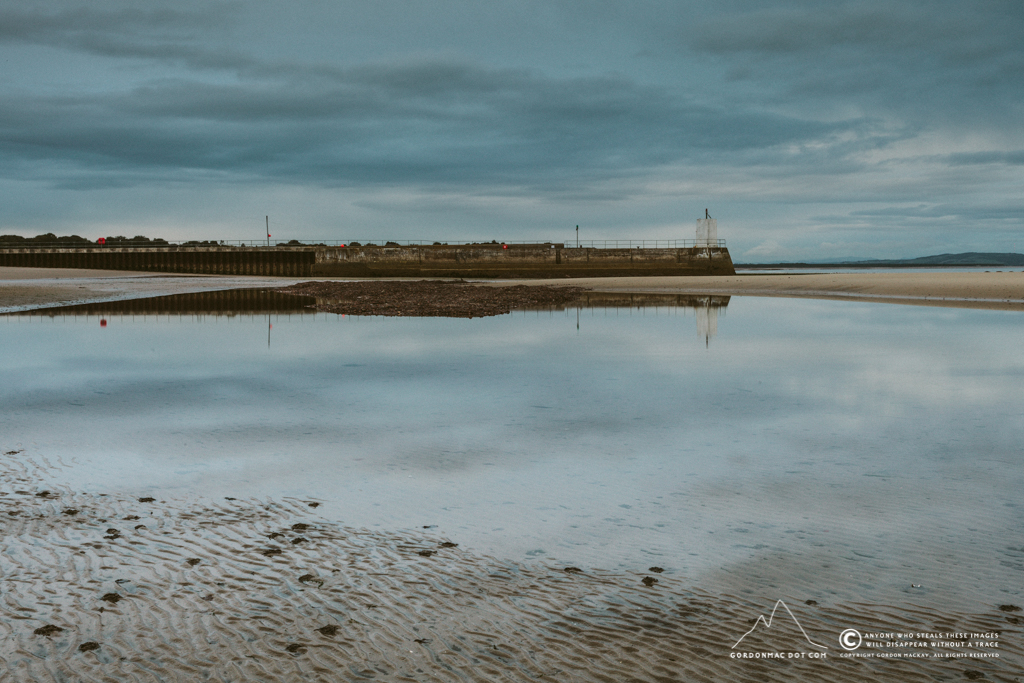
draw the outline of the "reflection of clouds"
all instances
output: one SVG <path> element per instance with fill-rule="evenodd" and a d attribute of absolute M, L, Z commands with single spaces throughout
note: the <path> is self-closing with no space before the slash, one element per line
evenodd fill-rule
<path fill-rule="evenodd" d="M 909 352 L 901 352 L 894 357 L 879 359 L 875 365 L 861 369 L 850 379 L 857 383 L 853 391 L 846 392 L 846 397 L 851 403 L 866 395 L 889 398 L 892 404 L 908 405 L 915 403 L 939 406 L 958 404 L 990 405 L 1000 403 L 1019 395 L 1020 387 L 1019 378 L 992 376 L 975 376 L 961 368 L 955 359 L 950 359 L 930 357 L 926 359 Z"/>
<path fill-rule="evenodd" d="M 866 351 L 862 340 L 837 340 L 831 343 L 830 356 L 833 360 L 817 374 L 794 374 L 787 382 L 792 393 L 846 407 L 861 407 L 873 413 L 886 413 L 893 416 L 925 406 L 936 408 L 1000 405 L 1007 401 L 1020 401 L 1020 382 L 1014 373 L 993 373 L 989 371 L 991 359 L 982 360 L 949 353 L 948 340 L 929 339 L 925 335 L 917 339 L 904 339 L 899 343 Z"/>

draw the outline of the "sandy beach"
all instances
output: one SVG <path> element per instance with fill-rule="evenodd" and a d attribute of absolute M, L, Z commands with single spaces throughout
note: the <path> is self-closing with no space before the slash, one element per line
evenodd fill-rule
<path fill-rule="evenodd" d="M 549 285 L 578 287 L 603 292 L 635 292 L 774 297 L 796 297 L 1003 310 L 1024 310 L 1024 273 L 1018 271 L 998 272 L 971 272 L 895 271 L 885 272 L 752 274 L 700 277 L 629 277 L 496 281 L 482 281 L 476 284 L 495 286 L 522 285 Z M 114 271 L 20 268 L 0 268 L 0 312 L 75 303 L 246 287 L 280 287 L 306 280 L 327 280 L 331 278 L 272 278 L 266 277 L 157 274 Z"/>

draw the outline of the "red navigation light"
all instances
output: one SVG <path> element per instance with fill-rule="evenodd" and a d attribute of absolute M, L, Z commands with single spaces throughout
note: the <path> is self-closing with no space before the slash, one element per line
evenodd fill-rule
<path fill-rule="evenodd" d="M 508 245 L 507 244 L 503 244 L 502 247 L 504 249 L 508 249 Z"/>
<path fill-rule="evenodd" d="M 344 244 L 340 244 L 341 249 L 342 248 L 344 248 L 347 246 Z"/>
<path fill-rule="evenodd" d="M 107 320 L 105 319 L 101 319 L 100 324 L 101 327 L 106 327 L 107 325 Z"/>

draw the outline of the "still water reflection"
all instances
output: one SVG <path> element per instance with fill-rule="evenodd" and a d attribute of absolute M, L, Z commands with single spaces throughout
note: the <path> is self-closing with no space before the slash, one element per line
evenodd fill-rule
<path fill-rule="evenodd" d="M 602 568 L 659 566 L 725 590 L 825 593 L 843 598 L 941 600 L 946 604 L 1020 601 L 1024 560 L 1022 320 L 1016 313 L 787 299 L 750 299 L 600 302 L 559 311 L 528 311 L 486 319 L 365 318 L 318 314 L 272 297 L 224 307 L 223 303 L 122 302 L 130 311 L 99 304 L 0 320 L 0 418 L 5 450 L 20 446 L 71 465 L 63 475 L 78 490 L 212 496 L 316 496 L 325 515 L 354 525 L 394 529 L 435 525 L 464 548 L 516 560 L 536 558 Z"/>

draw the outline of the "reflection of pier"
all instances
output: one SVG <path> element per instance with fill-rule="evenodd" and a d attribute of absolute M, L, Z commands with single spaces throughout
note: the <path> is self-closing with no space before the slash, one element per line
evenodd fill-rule
<path fill-rule="evenodd" d="M 647 293 L 592 292 L 584 292 L 577 303 L 568 305 L 569 308 L 580 306 L 584 308 L 657 308 L 661 307 L 676 308 L 723 308 L 727 306 L 730 300 L 730 296 L 716 296 L 685 294 Z"/>
<path fill-rule="evenodd" d="M 316 310 L 312 307 L 317 301 L 314 297 L 285 294 L 273 289 L 252 288 L 200 292 L 124 300 L 88 303 L 8 313 L 3 315 L 22 317 L 104 316 L 167 315 L 231 316 L 262 314 L 315 314 Z M 730 296 L 718 296 L 653 293 L 585 292 L 577 300 L 562 306 L 542 310 L 622 309 L 643 311 L 665 309 L 694 314 L 699 335 L 708 341 L 717 334 L 717 318 L 729 304 Z"/>
<path fill-rule="evenodd" d="M 730 296 L 721 296 L 682 294 L 650 293 L 589 292 L 584 292 L 578 300 L 557 310 L 573 309 L 622 309 L 639 310 L 667 308 L 672 309 L 684 309 L 685 313 L 694 312 L 698 334 L 705 339 L 706 345 L 717 333 L 717 323 L 719 314 L 724 314 L 730 300 Z"/>
<path fill-rule="evenodd" d="M 716 306 L 711 304 L 710 297 L 706 297 L 706 305 L 696 307 L 695 311 L 698 333 L 705 338 L 706 346 L 709 344 L 710 338 L 716 337 L 718 314 L 721 309 L 724 315 L 725 304 Z"/>

